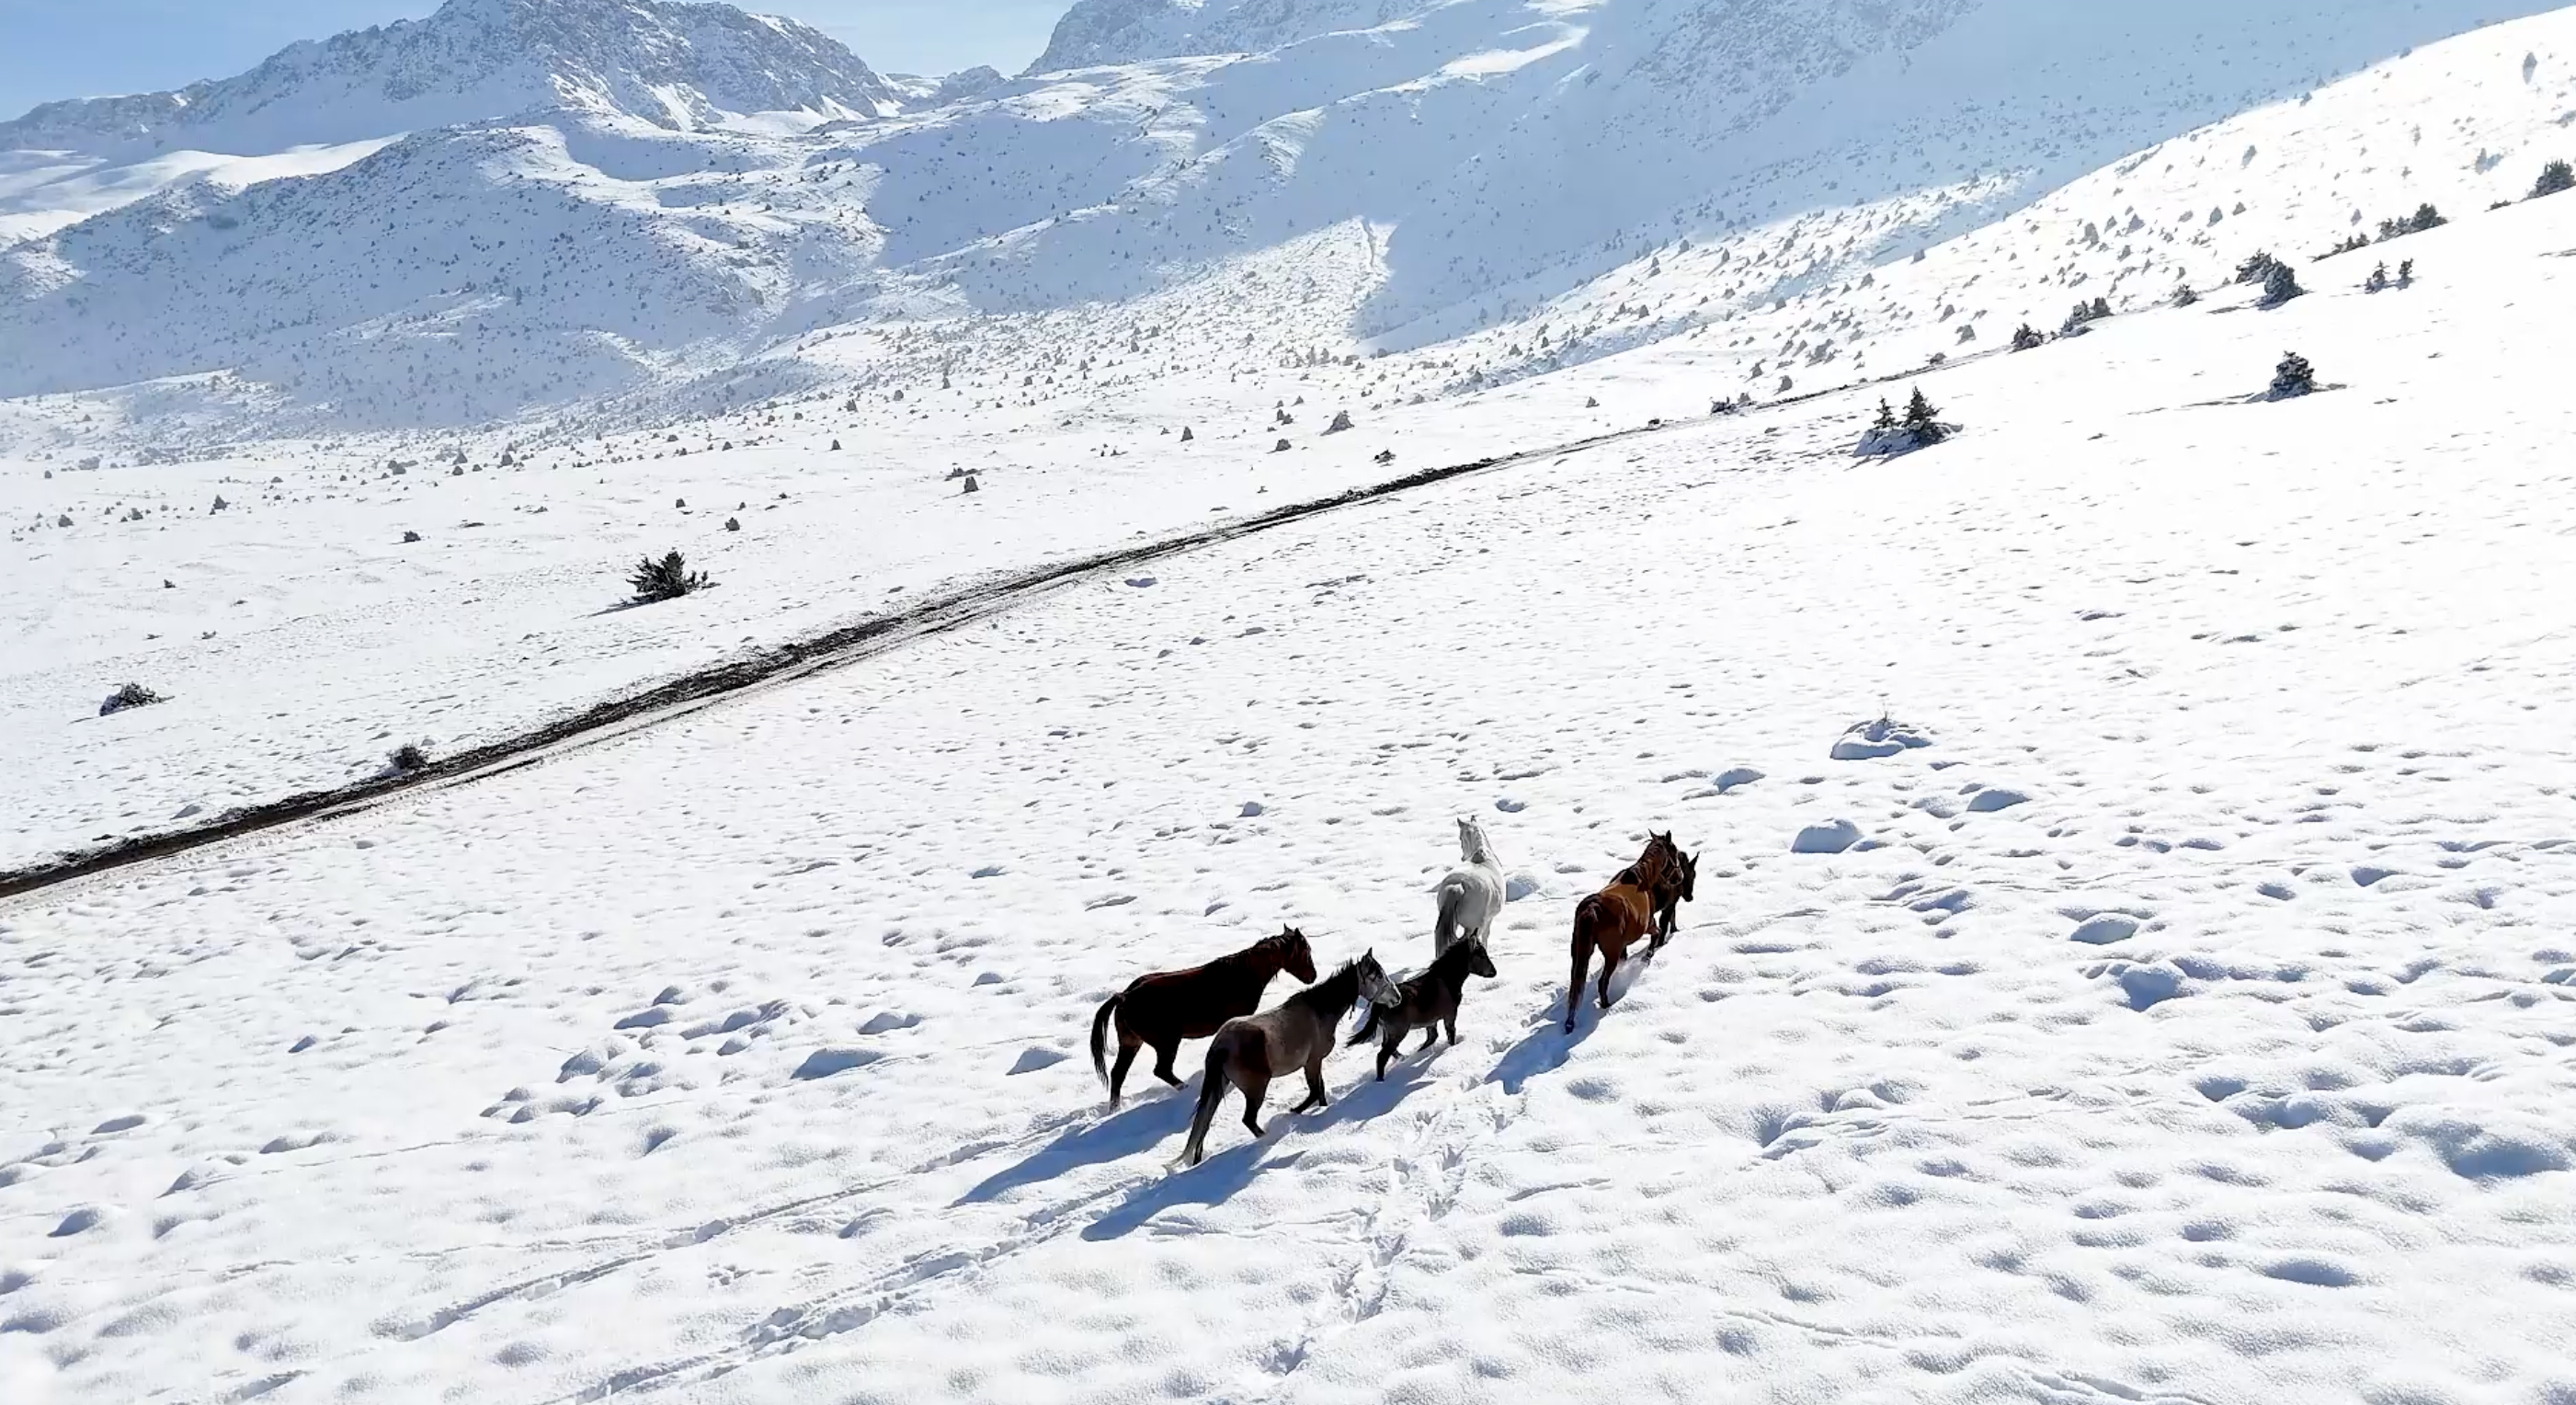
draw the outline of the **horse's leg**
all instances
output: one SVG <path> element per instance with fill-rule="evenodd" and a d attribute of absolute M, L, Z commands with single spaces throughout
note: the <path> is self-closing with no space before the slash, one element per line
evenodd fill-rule
<path fill-rule="evenodd" d="M 1292 1115 L 1300 1114 L 1311 1108 L 1321 1108 L 1328 1105 L 1329 1101 L 1322 1074 L 1323 1056 L 1318 1053 L 1304 1066 L 1308 1090 L 1308 1097 L 1292 1110 Z M 1328 1050 L 1331 1046 L 1327 1044 L 1323 1047 Z"/>
<path fill-rule="evenodd" d="M 1574 939 L 1572 957 L 1572 971 L 1566 1002 L 1567 1011 L 1565 1029 L 1568 1034 L 1575 1032 L 1577 1016 L 1590 958 L 1590 944 L 1585 934 L 1578 930 Z"/>
<path fill-rule="evenodd" d="M 1612 1004 L 1610 989 L 1613 975 L 1624 960 L 1625 943 L 1606 942 L 1602 944 L 1603 964 L 1598 984 L 1599 1007 L 1606 1011 Z"/>
<path fill-rule="evenodd" d="M 1398 1046 L 1402 1036 L 1400 1031 L 1389 1030 L 1393 1036 L 1382 1043 L 1376 1059 L 1376 1081 L 1383 1081 L 1387 1067 L 1398 1055 Z"/>
<path fill-rule="evenodd" d="M 1453 1009 L 1443 1022 L 1445 1027 L 1448 1045 L 1455 1047 L 1458 1038 L 1455 1023 L 1455 1010 Z M 1425 1046 L 1428 1047 L 1428 1039 Z"/>
<path fill-rule="evenodd" d="M 1255 1138 L 1260 1138 L 1266 1135 L 1258 1120 L 1258 1116 L 1266 1097 L 1266 1092 L 1270 1079 L 1270 1074 L 1247 1068 L 1240 1068 L 1235 1071 L 1234 1081 L 1243 1091 L 1246 1101 L 1242 1122 Z"/>
<path fill-rule="evenodd" d="M 1172 1087 L 1183 1086 L 1183 1080 L 1177 1075 L 1173 1065 L 1181 1042 L 1179 1038 L 1175 1037 L 1155 1044 L 1157 1058 L 1154 1073 Z M 1133 1057 L 1129 1054 L 1121 1057 Z"/>
<path fill-rule="evenodd" d="M 1417 1049 L 1417 1053 L 1429 1050 L 1438 1038 L 1439 1030 L 1439 1021 L 1435 1019 L 1424 1026 L 1424 1039 Z"/>
<path fill-rule="evenodd" d="M 1110 1081 L 1110 1099 L 1113 1108 L 1119 1103 L 1124 1080 L 1137 1056 L 1141 1042 L 1128 1040 L 1122 1037 L 1119 1052 L 1113 1064 Z"/>

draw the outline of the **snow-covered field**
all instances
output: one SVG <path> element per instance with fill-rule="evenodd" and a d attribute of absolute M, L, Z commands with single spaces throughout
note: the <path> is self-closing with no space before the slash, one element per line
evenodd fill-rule
<path fill-rule="evenodd" d="M 1679 1399 L 2551 1402 L 2576 1397 L 2575 763 L 2564 736 L 2576 697 L 2576 473 L 2563 450 L 2576 199 L 2470 216 L 2404 243 L 2415 286 L 2360 294 L 2363 255 L 2299 268 L 2314 294 L 2266 312 L 2241 288 L 1923 380 L 1960 438 L 1891 462 L 1849 456 L 1875 394 L 1835 395 L 1501 469 L 1075 586 L 1007 616 L 496 779 L 22 898 L 1 908 L 0 1389 L 12 1400 L 925 1401 Z M 1079 1046 L 1094 1006 L 1127 980 L 1301 925 L 1322 958 L 1419 966 L 1457 812 L 1484 815 L 1516 879 L 1492 981 L 1470 987 L 1459 1044 L 1367 1082 L 1357 1053 L 1333 1065 L 1334 1105 L 1250 1141 L 1226 1110 L 1205 1166 L 1169 1174 L 1189 1104 L 1159 1089 L 1109 1114 Z M 1706 855 L 1679 939 L 1561 1033 L 1570 907 L 1633 856 L 1650 826 Z M 917 459 L 903 485 L 809 517 L 810 544 L 882 510 L 901 570 L 946 571 L 948 489 Z M 674 661 L 713 635 L 647 617 L 753 597 L 720 556 L 723 590 L 628 616 Z M 1930 744 L 1877 759 L 1832 760 L 1846 728 L 1887 714 Z M 2253 404 L 2284 348 L 2307 354 L 2330 392 Z M 1239 465 L 1122 504 L 1177 525 Z M 1859 836 L 1843 853 L 1792 853 L 1798 835 L 1842 820 Z M 656 511 L 691 455 L 626 481 Z M 1541 440 L 1563 429 L 1494 412 L 1476 432 Z"/>
<path fill-rule="evenodd" d="M 1359 218 L 1281 238 L 1130 301 L 993 317 L 930 299 L 919 316 L 801 333 L 735 368 L 751 407 L 715 414 L 683 375 L 667 397 L 446 431 L 238 441 L 159 463 L 153 437 L 188 443 L 195 394 L 276 399 L 235 376 L 0 402 L 0 509 L 14 582 L 0 604 L 0 870 L 375 773 L 402 742 L 452 755 L 659 679 L 816 633 L 1002 572 L 1185 531 L 1400 473 L 1702 415 L 1719 398 L 1767 402 L 1999 348 L 2023 322 L 2054 331 L 2071 304 L 2100 296 L 2123 314 L 2160 305 L 2180 283 L 2209 289 L 2258 248 L 2304 257 L 2430 200 L 2460 222 L 2526 190 L 2545 159 L 2576 153 L 2576 10 L 2476 31 L 2142 150 L 1912 258 L 1909 243 L 2029 193 L 2039 166 L 1874 201 L 1849 190 L 1802 212 L 1615 251 L 1607 271 L 1549 296 L 1542 278 L 1494 324 L 1400 351 L 1353 336 L 1353 325 L 1403 271 L 1383 224 Z M 650 611 L 613 611 L 634 558 L 676 548 L 715 573 L 720 590 Z M 2223 64 L 2083 139 L 2088 147 L 2216 103 L 2244 76 Z M 1088 267 L 1052 225 L 1005 241 L 1027 273 Z M 743 193 L 684 173 L 635 200 L 731 210 Z M 169 696 L 162 707 L 96 719 L 98 699 L 129 680 Z M 2311 277 L 2347 286 L 2412 242 L 2316 265 Z M 1040 110 L 1089 85 L 1123 91 L 1098 69 L 1009 99 Z M 925 118 L 924 132 L 1003 121 L 998 109 Z M 2006 122 L 1979 151 L 2015 153 L 2032 129 Z M 2389 9 L 2369 20 L 2411 33 L 2432 19 Z M 469 340 L 441 315 L 424 322 L 450 350 Z M 537 372 L 476 353 L 498 380 Z M 1148 65 L 1119 80 L 1151 87 L 1170 73 Z M 979 473 L 972 500 L 946 474 Z"/>

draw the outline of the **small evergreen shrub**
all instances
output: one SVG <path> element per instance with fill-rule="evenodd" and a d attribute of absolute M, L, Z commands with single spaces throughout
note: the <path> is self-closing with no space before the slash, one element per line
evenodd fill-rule
<path fill-rule="evenodd" d="M 2258 251 L 2242 263 L 2236 271 L 2234 282 L 2240 285 L 2265 284 L 2280 263 L 2267 251 Z"/>
<path fill-rule="evenodd" d="M 1857 451 L 1862 456 L 1895 456 L 1939 444 L 1957 432 L 1957 427 L 1939 421 L 1937 410 L 1918 386 L 1911 395 L 1908 406 L 1901 416 L 1882 397 L 1877 415 L 1863 436 Z"/>
<path fill-rule="evenodd" d="M 2316 392 L 2314 369 L 2305 358 L 2293 352 L 2287 353 L 2276 368 L 2276 372 L 2268 391 L 2268 398 L 2274 400 L 2300 397 Z"/>
<path fill-rule="evenodd" d="M 421 770 L 429 764 L 427 755 L 421 747 L 414 743 L 405 743 L 389 754 L 388 763 L 395 772 L 407 774 Z"/>
<path fill-rule="evenodd" d="M 2186 282 L 2177 285 L 2171 301 L 2176 308 L 2187 308 L 2196 304 L 2200 299 L 2200 294 Z"/>
<path fill-rule="evenodd" d="M 98 715 L 105 716 L 131 708 L 155 704 L 164 700 L 161 695 L 137 683 L 128 682 L 107 697 L 101 704 Z"/>
<path fill-rule="evenodd" d="M 2380 238 L 2386 240 L 2431 230 L 2448 222 L 2431 203 L 2425 203 L 2411 216 L 2382 220 L 2379 227 Z"/>
<path fill-rule="evenodd" d="M 2576 188 L 2576 167 L 2571 167 L 2569 160 L 2557 159 L 2546 164 L 2535 185 L 2531 197 L 2535 199 Z"/>
<path fill-rule="evenodd" d="M 2094 321 L 2108 319 L 2112 314 L 2106 298 L 2097 297 L 2089 303 L 2079 301 L 2073 308 L 2061 329 L 2060 337 L 2080 335 L 2088 329 L 2088 324 Z"/>
<path fill-rule="evenodd" d="M 2014 333 L 2011 344 L 2011 350 L 2017 353 L 2038 347 L 2044 343 L 2045 338 L 2028 324 L 2024 323 Z"/>
<path fill-rule="evenodd" d="M 2288 265 L 2275 262 L 2270 266 L 2263 282 L 2263 293 L 2257 305 L 2267 308 L 2279 307 L 2296 298 L 2305 294 L 2306 290 L 2298 284 L 2294 272 Z"/>
<path fill-rule="evenodd" d="M 688 571 L 681 552 L 673 550 L 657 561 L 649 556 L 644 557 L 629 579 L 633 603 L 642 604 L 675 599 L 704 587 L 711 583 L 704 573 Z"/>
<path fill-rule="evenodd" d="M 2385 290 L 2391 284 L 2387 266 L 2384 261 L 2376 266 L 2363 285 L 2366 292 L 2377 293 Z"/>

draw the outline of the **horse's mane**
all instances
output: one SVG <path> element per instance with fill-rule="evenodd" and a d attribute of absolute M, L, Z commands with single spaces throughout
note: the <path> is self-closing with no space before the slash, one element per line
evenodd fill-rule
<path fill-rule="evenodd" d="M 1471 819 L 1462 822 L 1462 830 L 1473 836 L 1474 844 L 1465 854 L 1465 860 L 1470 863 L 1487 862 L 1499 865 L 1499 857 L 1495 852 L 1491 841 L 1480 822 Z"/>
<path fill-rule="evenodd" d="M 1357 959 L 1345 963 L 1309 986 L 1288 997 L 1289 1002 L 1300 1003 L 1313 1007 L 1323 1006 L 1329 1001 L 1337 1001 L 1346 1008 L 1357 1001 L 1359 981 Z"/>

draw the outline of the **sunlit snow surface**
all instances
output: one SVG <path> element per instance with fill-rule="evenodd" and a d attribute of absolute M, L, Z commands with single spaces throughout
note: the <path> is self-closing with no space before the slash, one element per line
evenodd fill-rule
<path fill-rule="evenodd" d="M 2564 743 L 2576 649 L 2562 618 L 2576 510 L 2552 386 L 2563 364 L 2576 202 L 2503 210 L 2412 241 L 2416 287 L 2364 296 L 2340 262 L 2302 270 L 2318 293 L 2273 313 L 2235 292 L 1926 380 L 1960 439 L 1889 463 L 1851 459 L 1867 396 L 1718 420 L 1442 486 L 1079 586 L 997 620 L 504 778 L 13 902 L 0 917 L 11 1025 L 1 1349 L 14 1399 L 567 1399 L 647 1389 L 693 1400 L 1529 1399 L 2546 1400 L 2567 1389 L 2576 1289 L 2567 984 L 2576 967 L 2576 768 Z M 1188 1104 L 1157 1089 L 1110 1115 L 1079 1047 L 1092 1007 L 1127 979 L 1302 925 L 1324 958 L 1419 966 L 1455 812 L 1484 815 L 1520 888 L 1458 1045 L 1367 1083 L 1356 1055 L 1333 1065 L 1334 1106 L 1250 1140 L 1226 1111 L 1204 1167 L 1167 1175 Z M 1705 854 L 1681 936 L 1569 1039 L 1559 1031 L 1570 905 L 1630 858 L 1651 826 Z M 1847 727 L 1889 713 L 1931 744 L 1873 760 L 1828 759 Z M 2337 391 L 2246 405 L 2284 346 L 2305 349 Z M 1799 830 L 1842 819 L 1863 837 L 1840 856 L 1792 855 Z M 653 610 L 704 621 L 725 605 L 727 588 Z"/>
<path fill-rule="evenodd" d="M 0 854 L 7 864 L 374 772 L 406 740 L 447 755 L 634 686 L 1008 572 L 1176 534 L 1417 468 L 1667 424 L 1077 582 L 1007 613 L 494 778 L 0 902 L 0 1400 L 25 1402 L 1511 1400 L 2557 1402 L 2576 1397 L 2576 748 L 2576 462 L 2565 452 L 2576 195 L 2486 211 L 2562 149 L 2556 16 L 2484 32 L 2126 160 L 1926 254 L 1832 274 L 1804 301 L 1549 368 L 1527 363 L 1544 311 L 1397 358 L 1289 361 L 1373 287 L 1381 229 L 1339 224 L 1232 265 L 1233 300 L 1186 292 L 996 333 L 875 327 L 787 343 L 828 385 L 718 418 L 237 444 L 225 457 L 142 464 L 97 399 L 0 405 L 32 446 L 0 466 Z M 1190 1105 L 1139 1071 L 1111 1113 L 1081 1047 L 1094 1009 L 1128 980 L 1302 926 L 1321 959 L 1420 967 L 1458 814 L 1483 818 L 1517 894 L 1450 1046 L 1369 1079 L 1359 1052 L 1331 1064 L 1332 1106 L 1249 1138 L 1228 1101 L 1200 1168 L 1170 1173 Z M 1702 855 L 1679 937 L 1562 1033 L 1570 914 L 1654 829 Z M 1734 274 L 1671 245 L 1566 296 L 1585 318 Z M 1891 461 L 1852 455 L 1877 406 L 1920 385 L 1959 436 Z M 680 546 L 719 583 L 685 600 L 616 610 L 633 558 Z M 2223 271 L 2258 246 L 2291 254 L 2310 295 L 2265 311 Z M 2111 287 L 2121 315 L 2030 353 L 1977 355 Z M 2450 226 L 2319 263 L 2305 256 L 2429 198 Z M 1798 392 L 1959 357 L 1897 384 L 1772 405 L 1789 345 Z M 2259 401 L 2290 350 L 2328 390 Z M 99 698 L 130 678 L 169 700 L 99 718 Z M 1866 231 L 1816 220 L 1773 258 Z M 2414 282 L 2361 292 L 2382 258 Z M 2178 272 L 2208 296 L 2157 307 Z"/>

